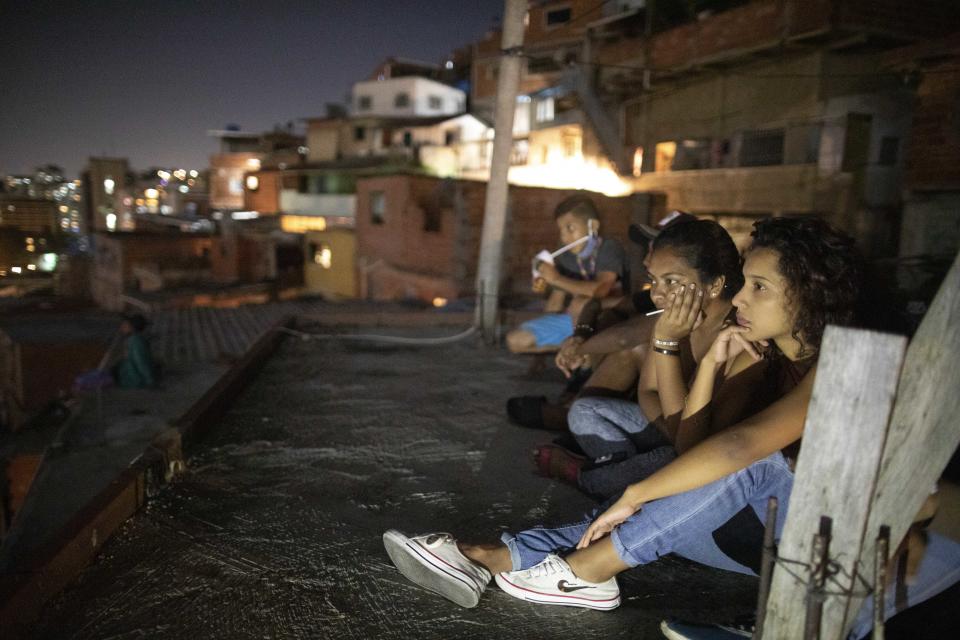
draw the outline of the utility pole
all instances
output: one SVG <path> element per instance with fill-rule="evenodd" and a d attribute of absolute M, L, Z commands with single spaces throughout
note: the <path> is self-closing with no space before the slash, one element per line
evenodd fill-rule
<path fill-rule="evenodd" d="M 494 136 L 490 175 L 486 192 L 477 281 L 478 300 L 476 322 L 482 330 L 486 343 L 491 344 L 496 340 L 497 318 L 503 248 L 507 216 L 508 174 L 513 138 L 513 125 L 517 91 L 521 69 L 521 50 L 524 32 L 524 18 L 527 8 L 527 0 L 505 0 L 505 7 L 494 120 Z"/>

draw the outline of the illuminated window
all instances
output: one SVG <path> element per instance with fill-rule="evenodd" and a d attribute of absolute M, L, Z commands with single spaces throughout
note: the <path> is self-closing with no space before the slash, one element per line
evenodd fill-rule
<path fill-rule="evenodd" d="M 529 159 L 529 150 L 530 148 L 528 140 L 516 140 L 513 144 L 511 151 L 510 162 L 511 166 L 526 165 Z"/>
<path fill-rule="evenodd" d="M 115 181 L 111 177 L 107 177 L 103 182 L 104 191 L 108 195 L 113 195 L 115 188 Z"/>
<path fill-rule="evenodd" d="M 632 172 L 633 176 L 638 177 L 642 176 L 643 158 L 643 147 L 637 147 L 634 152 L 632 166 Z"/>
<path fill-rule="evenodd" d="M 581 143 L 582 139 L 578 131 L 569 129 L 563 131 L 562 138 L 562 143 L 563 155 L 568 158 L 575 157 L 579 155 L 581 151 Z"/>
<path fill-rule="evenodd" d="M 328 243 L 321 242 L 318 246 L 315 242 L 310 244 L 313 262 L 325 269 L 330 269 L 332 265 L 332 250 Z"/>
<path fill-rule="evenodd" d="M 676 142 L 672 141 L 664 141 L 656 144 L 655 151 L 655 172 L 665 172 L 671 170 L 673 161 L 676 154 Z"/>
<path fill-rule="evenodd" d="M 246 178 L 246 188 L 251 191 L 256 191 L 259 187 L 259 177 L 255 175 L 248 175 Z"/>
<path fill-rule="evenodd" d="M 373 224 L 382 225 L 385 221 L 385 193 L 381 191 L 372 191 L 370 194 L 370 219 Z"/>
<path fill-rule="evenodd" d="M 228 181 L 228 193 L 235 195 L 241 195 L 243 192 L 243 183 L 242 179 L 238 178 L 230 178 Z"/>
<path fill-rule="evenodd" d="M 536 111 L 535 118 L 537 122 L 545 122 L 552 121 L 555 116 L 555 104 L 553 96 L 536 102 Z"/>

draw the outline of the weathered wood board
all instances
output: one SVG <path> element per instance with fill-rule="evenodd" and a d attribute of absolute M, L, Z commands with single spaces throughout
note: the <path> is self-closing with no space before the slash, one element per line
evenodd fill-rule
<path fill-rule="evenodd" d="M 873 487 L 881 461 L 884 440 L 906 344 L 906 338 L 873 332 L 830 326 L 825 334 L 804 432 L 804 438 L 785 526 L 779 547 L 779 556 L 784 559 L 809 562 L 813 537 L 819 530 L 821 515 L 833 519 L 830 553 L 845 570 L 827 582 L 828 589 L 839 590 L 850 587 L 848 577 L 859 554 L 865 522 L 868 516 Z M 799 565 L 779 563 L 774 570 L 762 637 L 783 640 L 803 637 L 809 570 Z"/>

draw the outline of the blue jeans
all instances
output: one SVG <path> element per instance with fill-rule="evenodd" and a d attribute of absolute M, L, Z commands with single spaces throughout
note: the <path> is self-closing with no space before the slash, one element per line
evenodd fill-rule
<path fill-rule="evenodd" d="M 705 565 L 751 574 L 750 570 L 727 557 L 714 542 L 711 534 L 745 506 L 750 505 L 762 521 L 766 521 L 766 504 L 769 497 L 777 497 L 779 505 L 774 536 L 779 540 L 786 517 L 794 477 L 785 458 L 777 452 L 739 471 L 697 489 L 647 503 L 642 509 L 615 528 L 610 537 L 620 559 L 631 567 L 649 563 L 668 553 L 673 553 Z M 592 520 L 600 514 L 598 509 L 589 520 L 557 528 L 536 528 L 513 535 L 505 532 L 501 539 L 509 549 L 514 570 L 533 567 L 551 553 L 561 553 L 573 550 Z M 915 582 L 907 588 L 907 606 L 914 605 L 933 596 L 960 580 L 960 544 L 933 534 Z M 868 598 L 859 614 L 849 638 L 861 638 L 872 627 L 872 600 Z M 889 589 L 885 612 L 888 618 L 895 614 L 894 589 Z"/>
<path fill-rule="evenodd" d="M 585 453 L 595 461 L 606 458 L 611 459 L 601 464 L 589 465 L 580 471 L 579 486 L 590 494 L 608 497 L 619 495 L 630 484 L 644 479 L 676 458 L 676 453 L 670 442 L 655 426 L 651 425 L 636 402 L 612 398 L 596 397 L 583 397 L 574 402 L 568 413 L 569 429 Z"/>
<path fill-rule="evenodd" d="M 777 536 L 782 529 L 793 481 L 793 474 L 781 453 L 777 452 L 746 468 L 699 488 L 645 504 L 642 509 L 615 528 L 610 535 L 617 554 L 626 565 L 635 566 L 652 562 L 664 555 L 673 553 L 710 566 L 747 573 L 752 571 L 724 555 L 713 541 L 712 532 L 725 523 L 746 505 L 751 505 L 761 520 L 765 522 L 767 501 L 770 496 L 778 497 Z M 600 514 L 598 509 L 589 520 L 554 529 L 536 528 L 512 536 L 506 533 L 502 538 L 510 550 L 514 569 L 526 569 L 542 561 L 547 554 L 573 549 L 594 518 Z"/>

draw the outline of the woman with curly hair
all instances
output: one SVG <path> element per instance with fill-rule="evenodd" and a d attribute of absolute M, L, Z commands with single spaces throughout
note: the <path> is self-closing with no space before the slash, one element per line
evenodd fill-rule
<path fill-rule="evenodd" d="M 670 225 L 654 239 L 647 263 L 651 301 L 664 312 L 649 321 L 653 328 L 647 343 L 639 352 L 642 358 L 636 400 L 587 394 L 573 403 L 568 416 L 570 432 L 588 458 L 577 457 L 556 445 L 544 445 L 536 450 L 535 457 L 542 474 L 574 484 L 589 494 L 605 499 L 619 494 L 630 484 L 646 477 L 675 458 L 678 432 L 683 404 L 698 363 L 709 350 L 721 329 L 733 319 L 732 297 L 743 287 L 740 253 L 728 232 L 714 220 L 693 220 Z M 693 438 L 686 438 L 680 444 L 688 448 L 694 444 Z"/>
<path fill-rule="evenodd" d="M 531 602 L 610 610 L 621 604 L 616 575 L 626 569 L 651 562 L 670 552 L 719 568 L 747 571 L 718 549 L 711 534 L 747 505 L 763 520 L 768 498 L 776 495 L 781 506 L 777 520 L 778 535 L 783 524 L 793 479 L 793 462 L 797 454 L 811 392 L 819 347 L 826 324 L 849 324 L 859 285 L 859 261 L 851 239 L 819 220 L 778 218 L 757 221 L 743 267 L 744 285 L 733 298 L 737 323 L 721 330 L 701 362 L 684 405 L 676 442 L 697 442 L 665 467 L 629 486 L 612 505 L 593 519 L 556 528 L 539 527 L 514 534 L 503 534 L 500 544 L 460 545 L 447 533 L 409 538 L 392 529 L 384 534 L 385 547 L 397 568 L 411 580 L 464 606 L 475 606 L 492 575 L 505 593 Z M 717 431 L 714 415 L 727 410 L 714 397 L 719 381 L 749 378 L 760 384 L 768 380 L 765 407 Z M 752 370 L 764 375 L 746 376 Z"/>

